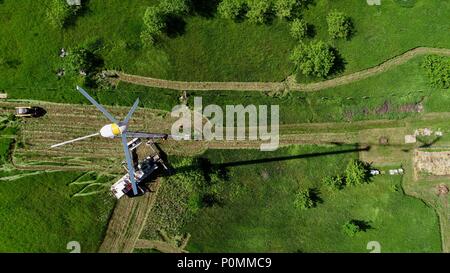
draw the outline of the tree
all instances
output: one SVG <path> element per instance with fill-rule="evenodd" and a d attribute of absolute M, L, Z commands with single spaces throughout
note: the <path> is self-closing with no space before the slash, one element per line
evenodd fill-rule
<path fill-rule="evenodd" d="M 89 45 L 82 45 L 68 51 L 68 55 L 64 59 L 64 66 L 65 70 L 69 76 L 72 76 L 78 80 L 80 84 L 91 87 L 97 88 L 99 85 L 104 86 L 104 82 L 99 76 L 97 72 L 102 68 L 103 64 L 103 60 L 95 53 L 95 49 L 90 48 Z"/>
<path fill-rule="evenodd" d="M 447 57 L 431 55 L 426 57 L 424 62 L 422 66 L 425 68 L 431 84 L 433 87 L 442 88 L 450 88 L 450 58 Z"/>
<path fill-rule="evenodd" d="M 257 23 L 264 23 L 266 20 L 272 4 L 271 1 L 261 0 L 247 0 L 247 4 L 249 9 L 246 15 L 250 22 Z"/>
<path fill-rule="evenodd" d="M 346 184 L 355 186 L 356 185 L 360 185 L 366 182 L 367 182 L 367 172 L 366 167 L 361 161 L 357 160 L 353 160 L 348 163 L 348 164 L 345 171 L 346 180 Z"/>
<path fill-rule="evenodd" d="M 189 11 L 189 7 L 186 2 L 186 0 L 162 0 L 159 5 L 159 10 L 162 14 L 171 15 L 176 15 L 178 16 L 188 12 Z"/>
<path fill-rule="evenodd" d="M 291 17 L 294 10 L 294 9 L 300 5 L 300 1 L 298 0 L 275 0 L 274 3 L 274 8 L 277 16 L 281 18 L 287 18 Z"/>
<path fill-rule="evenodd" d="M 294 201 L 294 206 L 297 208 L 302 209 L 306 209 L 311 208 L 315 206 L 315 202 L 312 196 L 310 188 L 306 190 L 303 190 L 298 193 L 297 193 L 296 197 Z"/>
<path fill-rule="evenodd" d="M 51 25 L 58 28 L 63 28 L 65 25 L 68 19 L 73 15 L 73 11 L 70 6 L 69 6 L 65 0 L 52 0 L 50 4 L 49 8 L 47 12 L 47 17 Z"/>
<path fill-rule="evenodd" d="M 342 228 L 344 233 L 349 236 L 352 237 L 357 233 L 361 231 L 361 227 L 353 220 L 350 220 L 344 224 Z"/>
<path fill-rule="evenodd" d="M 163 18 L 163 15 L 158 7 L 153 6 L 147 8 L 144 14 L 143 20 L 144 22 L 144 29 L 141 34 L 141 38 L 144 43 L 147 44 L 153 45 L 158 37 L 162 34 L 162 31 L 165 26 Z"/>
<path fill-rule="evenodd" d="M 329 46 L 322 41 L 317 42 L 309 45 L 302 43 L 294 49 L 290 57 L 291 61 L 293 61 L 297 67 L 303 74 L 309 76 L 324 77 L 328 76 L 334 64 L 335 56 L 333 52 Z"/>
<path fill-rule="evenodd" d="M 83 47 L 77 47 L 69 52 L 66 58 L 66 67 L 67 71 L 78 74 L 83 73 L 88 74 L 94 70 L 95 70 L 95 55 L 87 49 Z"/>
<path fill-rule="evenodd" d="M 219 4 L 218 9 L 218 13 L 219 13 L 221 17 L 229 19 L 236 19 L 242 12 L 244 8 L 244 4 L 245 4 L 244 0 L 222 0 Z"/>
<path fill-rule="evenodd" d="M 290 29 L 291 34 L 295 39 L 300 40 L 307 36 L 307 24 L 304 20 L 300 19 L 294 19 L 291 24 L 291 31 Z"/>
<path fill-rule="evenodd" d="M 352 24 L 350 18 L 346 16 L 343 12 L 340 12 L 335 10 L 328 14 L 327 18 L 328 30 L 330 36 L 334 39 L 342 38 L 346 39 L 350 36 L 352 29 Z"/>
<path fill-rule="evenodd" d="M 344 179 L 341 175 L 336 175 L 338 176 L 328 176 L 324 178 L 322 182 L 327 186 L 332 189 L 335 190 L 339 190 L 343 188 L 345 184 L 345 180 Z"/>

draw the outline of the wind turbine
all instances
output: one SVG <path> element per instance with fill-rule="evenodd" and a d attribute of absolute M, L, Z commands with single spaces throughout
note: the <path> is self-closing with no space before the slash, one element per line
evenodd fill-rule
<path fill-rule="evenodd" d="M 112 122 L 102 127 L 99 132 L 67 141 L 53 145 L 52 144 L 51 148 L 55 148 L 60 146 L 78 141 L 100 135 L 105 138 L 110 138 L 112 139 L 117 137 L 121 138 L 127 164 L 128 168 L 129 178 L 131 182 L 134 195 L 138 194 L 135 177 L 134 176 L 134 169 L 127 141 L 127 137 L 133 138 L 138 137 L 142 138 L 161 139 L 166 139 L 170 136 L 167 134 L 132 132 L 128 131 L 128 124 L 131 117 L 137 108 L 139 103 L 139 98 L 137 99 L 124 120 L 120 122 L 115 118 L 102 106 L 97 102 L 81 87 L 77 86 L 77 90 L 85 97 L 99 110 L 103 113 L 106 118 Z"/>

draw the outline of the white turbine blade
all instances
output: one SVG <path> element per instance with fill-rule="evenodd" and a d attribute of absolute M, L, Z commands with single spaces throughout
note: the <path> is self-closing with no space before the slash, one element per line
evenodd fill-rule
<path fill-rule="evenodd" d="M 125 124 L 129 124 L 128 123 L 131 117 L 137 108 L 139 103 L 139 98 L 137 98 L 134 104 L 128 113 L 124 121 Z"/>
<path fill-rule="evenodd" d="M 118 121 L 102 106 L 97 102 L 82 88 L 78 86 L 77 85 L 77 90 L 84 96 L 95 106 L 112 122 L 118 124 Z"/>
<path fill-rule="evenodd" d="M 81 137 L 67 141 L 53 145 L 50 147 L 53 148 L 65 145 L 66 144 L 72 143 L 77 141 L 85 139 L 99 135 L 99 133 L 94 133 L 96 134 L 93 134 Z"/>

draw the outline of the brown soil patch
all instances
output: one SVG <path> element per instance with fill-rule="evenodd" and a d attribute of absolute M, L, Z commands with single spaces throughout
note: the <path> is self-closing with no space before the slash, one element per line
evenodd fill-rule
<path fill-rule="evenodd" d="M 434 175 L 439 176 L 445 176 L 450 175 L 450 151 L 440 152 L 433 152 L 417 150 L 414 154 L 414 165 L 416 173 L 419 174 L 421 173 Z"/>
<path fill-rule="evenodd" d="M 443 184 L 438 184 L 440 185 L 437 185 L 435 189 L 436 195 L 440 196 L 443 195 L 445 196 L 448 195 L 449 191 L 449 189 L 447 185 Z"/>

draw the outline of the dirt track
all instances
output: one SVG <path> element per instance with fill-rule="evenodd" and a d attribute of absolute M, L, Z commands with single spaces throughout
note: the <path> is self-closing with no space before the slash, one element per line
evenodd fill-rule
<path fill-rule="evenodd" d="M 105 237 L 100 247 L 99 252 L 124 253 L 132 253 L 143 227 L 146 222 L 147 216 L 151 209 L 155 200 L 160 183 L 158 179 L 153 185 L 153 192 L 146 193 L 145 195 L 135 198 L 122 198 L 117 203 L 112 216 L 109 222 Z"/>
<path fill-rule="evenodd" d="M 270 91 L 285 90 L 309 92 L 315 91 L 347 84 L 367 78 L 381 73 L 387 70 L 400 65 L 408 61 L 417 56 L 431 54 L 450 56 L 450 49 L 421 47 L 410 50 L 400 55 L 386 61 L 374 67 L 347 75 L 316 83 L 306 84 L 297 83 L 293 81 L 279 82 L 197 82 L 175 81 L 140 76 L 117 72 L 118 78 L 121 81 L 145 86 L 169 89 L 178 90 L 207 91 L 214 90 L 241 91 Z"/>

